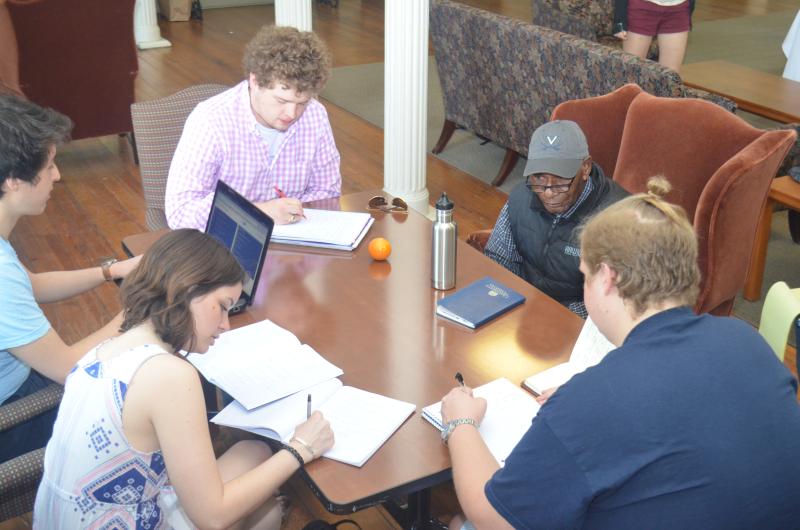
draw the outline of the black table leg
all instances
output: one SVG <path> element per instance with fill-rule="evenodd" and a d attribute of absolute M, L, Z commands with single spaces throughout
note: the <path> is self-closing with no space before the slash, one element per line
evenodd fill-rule
<path fill-rule="evenodd" d="M 447 530 L 448 526 L 440 521 L 432 517 L 430 512 L 431 502 L 431 490 L 427 488 L 420 491 L 412 493 L 407 496 L 407 500 L 404 506 L 400 506 L 396 501 L 388 501 L 383 505 L 396 521 L 406 530 Z"/>

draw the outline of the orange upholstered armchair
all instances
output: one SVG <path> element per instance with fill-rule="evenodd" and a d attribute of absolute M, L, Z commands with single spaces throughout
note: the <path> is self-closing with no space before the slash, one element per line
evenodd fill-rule
<path fill-rule="evenodd" d="M 702 276 L 700 294 L 694 310 L 723 315 L 730 314 L 736 294 L 743 286 L 753 245 L 758 217 L 766 199 L 771 180 L 796 138 L 795 131 L 757 129 L 720 107 L 702 100 L 683 98 L 659 98 L 643 92 L 637 94 L 636 85 L 627 85 L 608 95 L 563 103 L 554 110 L 552 119 L 572 119 L 580 124 L 587 136 L 591 153 L 610 176 L 631 193 L 645 191 L 647 179 L 654 175 L 664 175 L 674 187 L 667 199 L 684 207 L 693 223 L 699 240 L 699 263 Z M 625 122 L 620 135 L 618 127 L 621 120 Z"/>
<path fill-rule="evenodd" d="M 0 22 L 7 22 L 5 15 L 10 14 L 18 50 L 18 71 L 19 87 L 28 99 L 41 105 L 51 107 L 69 116 L 75 124 L 72 137 L 76 139 L 112 134 L 130 133 L 131 129 L 130 107 L 134 99 L 134 80 L 139 69 L 133 33 L 133 13 L 135 0 L 6 0 L 7 11 Z M 0 50 L 0 61 L 7 71 L 16 61 L 14 50 Z M 10 78 L 12 90 L 16 80 L 13 72 L 0 72 L 5 77 Z"/>

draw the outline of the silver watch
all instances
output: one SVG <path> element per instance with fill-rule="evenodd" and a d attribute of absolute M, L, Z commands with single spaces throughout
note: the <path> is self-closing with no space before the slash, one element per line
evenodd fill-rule
<path fill-rule="evenodd" d="M 461 425 L 471 425 L 477 429 L 478 425 L 474 419 L 470 418 L 459 418 L 461 419 L 452 420 L 446 424 L 441 432 L 441 437 L 444 444 L 447 445 L 449 437 L 455 429 L 457 427 Z"/>
<path fill-rule="evenodd" d="M 101 258 L 100 265 L 104 279 L 108 282 L 114 280 L 113 276 L 111 275 L 110 268 L 112 265 L 118 262 L 118 259 L 113 257 L 109 257 L 105 258 Z"/>

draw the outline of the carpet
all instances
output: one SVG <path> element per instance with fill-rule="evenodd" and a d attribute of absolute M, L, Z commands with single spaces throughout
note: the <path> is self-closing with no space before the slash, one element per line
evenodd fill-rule
<path fill-rule="evenodd" d="M 782 74 L 786 59 L 781 50 L 781 45 L 797 11 L 772 13 L 767 15 L 750 16 L 695 23 L 691 32 L 684 62 L 689 63 L 710 60 L 721 59 L 759 70 L 778 75 Z"/>
<path fill-rule="evenodd" d="M 384 113 L 384 63 L 372 63 L 360 65 L 335 68 L 321 96 L 331 102 L 382 128 Z M 506 151 L 490 142 L 486 142 L 466 131 L 457 130 L 442 153 L 436 156 L 453 166 L 488 183 L 497 175 Z M 441 89 L 435 62 L 435 58 L 431 56 L 429 60 L 428 80 L 427 133 L 426 148 L 429 153 L 438 139 L 444 119 Z M 525 164 L 518 163 L 501 188 L 507 193 L 519 182 L 523 180 L 522 173 Z M 351 88 L 355 86 L 360 87 L 357 91 Z"/>
<path fill-rule="evenodd" d="M 794 16 L 793 12 L 696 23 L 691 35 L 686 62 L 716 59 L 724 59 L 768 72 L 780 74 L 786 61 L 779 47 Z M 383 63 L 368 64 L 335 68 L 322 97 L 379 127 L 383 127 L 384 73 Z M 489 184 L 501 165 L 505 150 L 466 131 L 457 130 L 443 152 L 436 156 L 453 166 Z M 777 212 L 774 217 L 765 270 L 762 298 L 769 286 L 776 281 L 783 280 L 793 287 L 800 287 L 800 245 L 793 244 L 788 232 L 786 212 Z M 428 90 L 427 150 L 430 151 L 438 139 L 444 119 L 441 91 L 434 57 L 429 57 Z M 735 315 L 755 325 L 759 323 L 762 302 L 747 302 L 739 296 L 734 307 Z M 522 180 L 523 164 L 520 160 L 501 188 L 507 193 Z M 742 118 L 759 128 L 772 128 L 776 123 L 747 113 L 739 113 Z M 797 344 L 792 337 L 790 343 Z"/>

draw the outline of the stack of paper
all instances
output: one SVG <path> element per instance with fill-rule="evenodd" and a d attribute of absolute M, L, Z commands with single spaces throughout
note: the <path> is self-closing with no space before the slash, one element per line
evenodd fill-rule
<path fill-rule="evenodd" d="M 413 404 L 343 385 L 339 379 L 332 379 L 270 404 L 248 411 L 236 401 L 230 404 L 210 421 L 217 424 L 245 430 L 286 443 L 291 439 L 295 427 L 306 420 L 308 396 L 311 396 L 312 410 L 319 410 L 325 419 L 329 421 L 335 437 L 335 444 L 324 456 L 341 462 L 360 467 L 378 450 L 416 408 Z"/>
<path fill-rule="evenodd" d="M 523 385 L 536 395 L 540 395 L 546 390 L 560 386 L 567 382 L 575 375 L 600 362 L 609 351 L 616 348 L 602 333 L 593 322 L 591 318 L 587 318 L 571 353 L 569 361 L 562 363 L 529 377 L 523 381 Z"/>
<path fill-rule="evenodd" d="M 303 209 L 306 218 L 294 223 L 275 226 L 272 235 L 272 241 L 278 243 L 327 248 L 352 251 L 357 247 L 375 220 L 368 212 L 350 212 L 327 210 Z"/>
<path fill-rule="evenodd" d="M 505 460 L 529 428 L 533 419 L 540 409 L 539 404 L 527 393 L 507 379 L 499 378 L 489 383 L 473 389 L 473 396 L 485 398 L 487 402 L 487 410 L 479 429 L 480 434 L 492 454 L 501 466 L 505 465 Z M 441 401 L 423 408 L 422 416 L 441 431 L 443 427 L 441 413 Z"/>
<path fill-rule="evenodd" d="M 342 375 L 342 370 L 326 360 L 309 346 L 301 344 L 294 334 L 268 320 L 259 322 L 223 333 L 206 354 L 192 354 L 187 358 L 203 375 L 206 379 L 232 396 L 246 408 L 251 409 L 287 396 L 314 385 Z"/>

